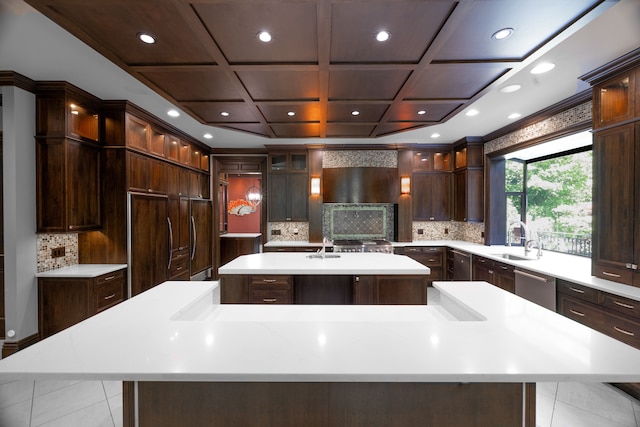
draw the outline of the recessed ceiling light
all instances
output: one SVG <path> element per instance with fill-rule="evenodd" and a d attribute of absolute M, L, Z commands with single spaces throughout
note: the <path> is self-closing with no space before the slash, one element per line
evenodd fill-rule
<path fill-rule="evenodd" d="M 390 33 L 386 31 L 383 30 L 378 32 L 375 37 L 377 41 L 382 42 L 387 41 L 390 37 Z"/>
<path fill-rule="evenodd" d="M 555 68 L 555 64 L 546 62 L 545 63 L 541 63 L 536 66 L 531 70 L 531 74 L 540 74 L 545 73 Z"/>
<path fill-rule="evenodd" d="M 173 109 L 172 109 L 168 111 L 167 110 L 167 114 L 171 117 L 179 117 L 180 115 L 180 114 L 177 110 Z"/>
<path fill-rule="evenodd" d="M 231 114 L 225 111 L 224 111 L 219 114 L 225 117 L 229 116 Z"/>
<path fill-rule="evenodd" d="M 431 133 L 431 138 L 439 138 L 440 136 L 440 134 L 438 133 L 433 133 L 432 135 Z"/>
<path fill-rule="evenodd" d="M 154 44 L 156 41 L 154 37 L 148 34 L 144 33 L 138 33 L 138 38 L 143 42 L 147 44 Z"/>
<path fill-rule="evenodd" d="M 470 116 L 475 116 L 479 114 L 479 111 L 474 109 L 471 109 L 465 113 L 466 115 L 472 117 Z"/>
<path fill-rule="evenodd" d="M 265 31 L 262 31 L 258 33 L 257 36 L 259 40 L 266 43 L 271 41 L 272 40 L 272 36 L 269 32 Z"/>
<path fill-rule="evenodd" d="M 350 113 L 354 116 L 356 116 L 360 114 L 360 112 L 359 111 L 355 110 Z"/>
<path fill-rule="evenodd" d="M 423 115 L 426 114 L 426 111 L 424 110 L 420 110 L 416 113 L 419 115 Z"/>
<path fill-rule="evenodd" d="M 514 30 L 513 28 L 504 28 L 499 30 L 492 34 L 491 38 L 495 40 L 501 40 L 505 39 L 509 37 L 513 34 Z"/>
<path fill-rule="evenodd" d="M 206 133 L 202 136 L 206 139 L 212 139 L 213 137 L 213 135 L 209 133 Z"/>
<path fill-rule="evenodd" d="M 521 117 L 521 114 L 519 113 L 513 113 L 508 116 L 508 119 L 515 119 Z"/>
<path fill-rule="evenodd" d="M 295 116 L 296 113 L 293 111 L 289 111 L 287 114 L 287 115 L 292 117 Z"/>
<path fill-rule="evenodd" d="M 521 85 L 517 84 L 513 84 L 504 87 L 499 90 L 502 93 L 511 93 L 519 90 L 520 88 L 521 90 Z"/>

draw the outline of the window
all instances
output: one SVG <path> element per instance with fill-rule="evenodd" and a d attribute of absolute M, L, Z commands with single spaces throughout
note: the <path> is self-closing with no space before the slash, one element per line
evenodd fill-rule
<path fill-rule="evenodd" d="M 572 149 L 555 154 L 551 154 L 535 157 L 515 153 L 505 163 L 506 234 L 507 238 L 505 243 L 525 244 L 520 238 L 522 231 L 519 221 L 527 223 L 528 240 L 534 239 L 542 243 L 543 249 L 589 257 L 591 256 L 592 210 L 592 164 L 591 135 L 586 131 L 583 136 L 588 139 L 589 145 Z M 567 147 L 563 143 L 555 146 Z"/>

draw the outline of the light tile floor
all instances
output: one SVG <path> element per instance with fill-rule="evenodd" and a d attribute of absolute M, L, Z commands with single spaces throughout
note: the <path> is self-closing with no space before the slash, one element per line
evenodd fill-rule
<path fill-rule="evenodd" d="M 17 381 L 0 383 L 0 426 L 5 427 L 117 427 L 122 426 L 122 396 L 121 383 L 116 381 Z M 640 403 L 609 385 L 597 383 L 537 383 L 537 426 L 544 427 L 640 427 Z"/>

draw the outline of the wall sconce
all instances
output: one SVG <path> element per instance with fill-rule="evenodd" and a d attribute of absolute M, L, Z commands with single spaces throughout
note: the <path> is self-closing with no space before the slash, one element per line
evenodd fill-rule
<path fill-rule="evenodd" d="M 320 177 L 312 177 L 311 180 L 311 195 L 317 196 L 320 195 L 321 190 L 320 189 Z"/>
<path fill-rule="evenodd" d="M 411 178 L 408 176 L 403 176 L 405 177 L 401 177 L 401 182 L 400 180 L 401 186 L 401 193 L 404 194 L 409 194 L 411 185 L 410 184 Z"/>

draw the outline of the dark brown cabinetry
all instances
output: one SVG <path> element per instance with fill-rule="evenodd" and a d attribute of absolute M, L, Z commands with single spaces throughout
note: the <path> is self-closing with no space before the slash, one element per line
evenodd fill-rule
<path fill-rule="evenodd" d="M 447 268 L 447 279 L 454 281 L 468 281 L 472 279 L 472 274 L 471 270 L 472 266 L 472 261 L 471 254 L 455 249 L 447 248 L 447 260 L 446 264 Z"/>
<path fill-rule="evenodd" d="M 295 276 L 254 275 L 221 275 L 220 280 L 221 303 L 282 303 L 315 304 L 402 304 L 420 305 L 427 303 L 427 276 L 399 275 L 384 275 L 378 276 L 362 275 L 350 276 L 315 275 Z M 326 289 L 327 283 L 331 289 Z"/>
<path fill-rule="evenodd" d="M 249 237 L 235 236 L 227 236 L 221 235 L 220 242 L 221 265 L 223 265 L 242 255 L 256 253 L 260 252 L 261 239 L 261 235 Z"/>
<path fill-rule="evenodd" d="M 562 280 L 557 280 L 557 309 L 558 313 L 614 338 L 640 349 L 640 302 Z M 635 397 L 640 399 L 640 383 L 626 383 L 615 385 Z"/>
<path fill-rule="evenodd" d="M 640 171 L 640 88 L 638 84 L 640 73 L 640 51 L 635 51 L 630 54 L 582 77 L 593 85 L 593 129 L 594 184 L 593 203 L 594 213 L 593 238 L 592 275 L 605 279 L 640 287 L 640 227 L 635 219 L 640 215 Z"/>
<path fill-rule="evenodd" d="M 168 209 L 169 243 L 170 247 L 169 262 L 168 266 L 169 270 L 168 275 L 169 280 L 190 280 L 190 229 L 189 206 L 189 198 L 170 196 L 168 200 Z"/>
<path fill-rule="evenodd" d="M 100 105 L 98 99 L 67 83 L 61 82 L 51 82 L 38 85 L 36 97 L 36 171 L 37 232 L 57 232 L 94 230 L 101 228 L 100 149 L 98 128 Z"/>
<path fill-rule="evenodd" d="M 212 267 L 212 204 L 210 200 L 194 199 L 190 199 L 190 218 L 191 228 L 190 251 L 190 273 L 192 277 L 201 274 L 205 279 L 208 275 L 207 270 Z"/>
<path fill-rule="evenodd" d="M 457 146 L 454 151 L 455 162 L 454 185 L 454 220 L 458 221 L 475 222 L 479 222 L 483 221 L 484 215 L 484 196 L 483 143 L 480 141 L 476 142 L 466 142 Z"/>
<path fill-rule="evenodd" d="M 485 281 L 511 293 L 515 293 L 515 277 L 514 268 L 512 265 L 506 264 L 486 258 L 478 256 L 473 256 L 473 281 Z"/>
<path fill-rule="evenodd" d="M 452 154 L 450 148 L 426 149 L 413 152 L 413 171 L 411 189 L 413 212 L 413 219 L 427 221 L 447 221 L 452 219 L 452 194 L 453 186 L 451 173 L 453 169 Z"/>
<path fill-rule="evenodd" d="M 403 248 L 397 248 L 393 251 L 398 254 L 405 255 L 413 259 L 430 268 L 430 274 L 428 278 L 428 284 L 431 285 L 433 281 L 445 280 L 446 251 L 446 247 L 412 247 L 408 246 Z"/>
<path fill-rule="evenodd" d="M 309 189 L 309 179 L 307 171 L 307 153 L 293 152 L 291 153 L 270 153 L 268 159 L 269 168 L 267 177 L 268 183 L 268 221 L 308 221 Z"/>
<path fill-rule="evenodd" d="M 45 338 L 119 303 L 124 300 L 126 292 L 126 274 L 124 269 L 96 277 L 88 278 L 80 278 L 44 277 L 38 278 L 38 317 L 40 338 Z"/>

